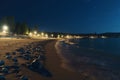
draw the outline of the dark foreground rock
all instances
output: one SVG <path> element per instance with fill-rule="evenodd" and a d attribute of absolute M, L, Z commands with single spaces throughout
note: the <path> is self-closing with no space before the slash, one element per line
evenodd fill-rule
<path fill-rule="evenodd" d="M 52 77 L 52 74 L 45 68 L 43 64 L 42 65 L 38 59 L 34 59 L 36 60 L 33 60 L 33 62 L 27 65 L 28 68 L 33 71 L 37 72 L 42 75 L 48 77 Z"/>

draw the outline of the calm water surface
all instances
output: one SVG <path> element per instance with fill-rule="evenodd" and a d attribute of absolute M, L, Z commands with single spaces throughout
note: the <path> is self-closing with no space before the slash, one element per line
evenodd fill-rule
<path fill-rule="evenodd" d="M 94 72 L 95 74 L 102 75 L 103 75 L 104 78 L 105 76 L 103 74 L 110 76 L 111 76 L 115 75 L 113 74 L 114 70 L 116 72 L 117 70 L 118 74 L 116 78 L 120 79 L 119 77 L 120 75 L 120 38 L 106 38 L 104 39 L 100 38 L 92 39 L 88 38 L 86 39 L 75 39 L 60 41 L 56 43 L 56 48 L 58 52 L 62 57 L 64 59 L 63 61 L 64 65 L 65 65 L 70 68 L 76 71 L 83 72 L 81 71 L 86 72 L 84 71 L 89 70 L 85 73 L 88 73 L 90 70 L 94 71 L 91 69 L 95 69 Z M 94 74 L 92 75 L 96 76 Z M 107 71 L 108 69 L 108 73 Z M 113 80 L 115 80 L 114 78 Z M 76 44 L 73 44 L 74 43 Z M 104 72 L 105 71 L 107 72 Z"/>

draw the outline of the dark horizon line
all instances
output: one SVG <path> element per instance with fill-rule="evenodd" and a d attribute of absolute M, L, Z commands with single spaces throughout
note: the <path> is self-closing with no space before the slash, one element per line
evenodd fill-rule
<path fill-rule="evenodd" d="M 97 34 L 95 35 L 104 34 L 120 34 L 120 32 L 103 32 L 99 33 L 95 32 L 91 33 L 93 32 L 89 33 L 78 33 L 66 32 L 61 32 L 49 31 L 39 31 L 42 32 L 48 33 L 52 33 L 65 34 Z"/>

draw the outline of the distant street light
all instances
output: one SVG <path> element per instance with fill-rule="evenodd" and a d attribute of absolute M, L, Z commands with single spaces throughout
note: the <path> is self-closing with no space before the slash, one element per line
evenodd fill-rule
<path fill-rule="evenodd" d="M 60 35 L 58 35 L 57 38 L 60 38 Z"/>
<path fill-rule="evenodd" d="M 48 38 L 48 34 L 45 34 L 45 37 Z"/>
<path fill-rule="evenodd" d="M 34 31 L 35 36 L 37 33 L 37 31 Z"/>
<path fill-rule="evenodd" d="M 37 34 L 38 38 L 40 35 L 41 34 Z"/>
<path fill-rule="evenodd" d="M 29 36 L 32 36 L 32 33 L 30 31 Z"/>
<path fill-rule="evenodd" d="M 2 31 L 4 35 L 7 33 L 8 33 L 8 26 L 7 25 L 3 25 L 3 31 Z"/>
<path fill-rule="evenodd" d="M 70 38 L 69 34 L 68 36 L 67 34 L 66 38 Z"/>
<path fill-rule="evenodd" d="M 5 29 L 4 31 L 3 29 L 3 33 L 6 33 Z"/>
<path fill-rule="evenodd" d="M 51 34 L 52 37 L 55 35 Z"/>
<path fill-rule="evenodd" d="M 61 35 L 62 38 L 65 36 Z"/>
<path fill-rule="evenodd" d="M 42 31 L 41 35 L 44 36 L 44 33 Z"/>
<path fill-rule="evenodd" d="M 7 31 L 8 30 L 8 26 L 4 25 L 3 27 L 3 31 Z"/>

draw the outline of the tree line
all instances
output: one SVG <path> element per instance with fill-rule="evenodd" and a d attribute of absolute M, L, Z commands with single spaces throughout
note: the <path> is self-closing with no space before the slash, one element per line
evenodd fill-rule
<path fill-rule="evenodd" d="M 27 26 L 29 25 L 25 22 L 16 22 L 14 16 L 7 16 L 0 19 L 0 28 L 1 32 L 2 30 L 3 25 L 7 25 L 9 29 L 9 33 L 14 34 L 19 34 L 17 35 L 21 34 L 24 35 L 25 34 L 29 34 L 27 33 L 31 32 L 35 30 L 38 31 L 39 30 L 39 26 L 37 25 L 31 26 L 33 27 Z"/>

